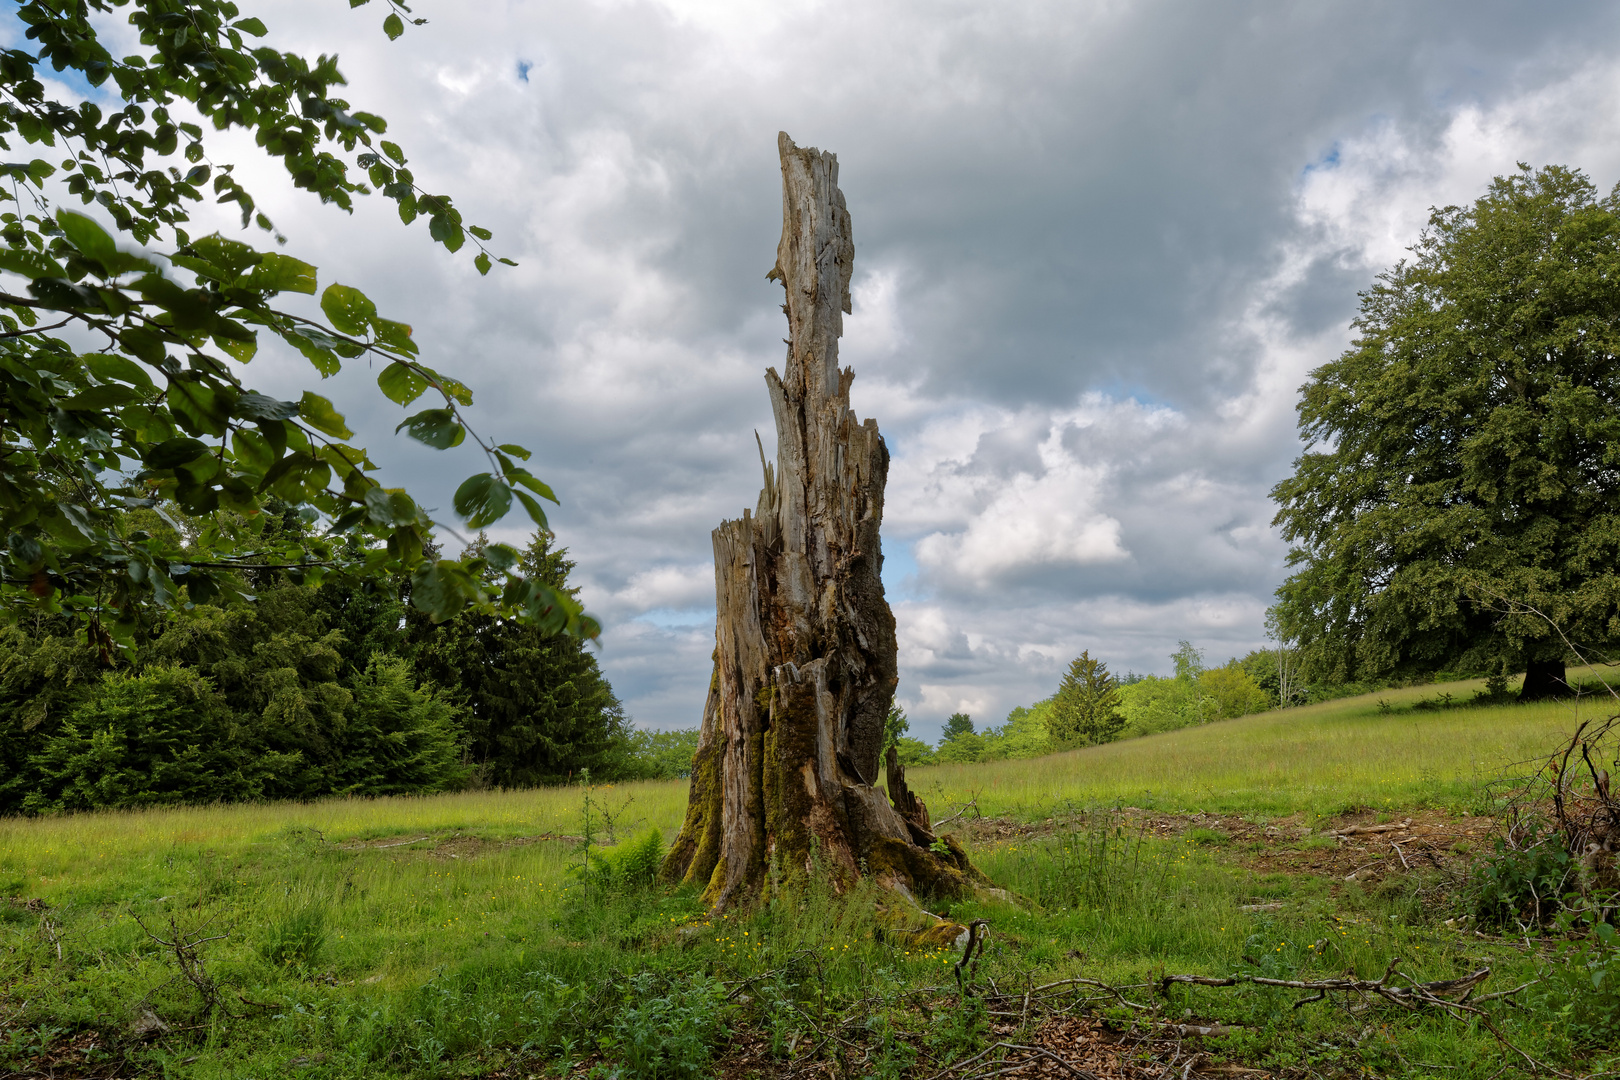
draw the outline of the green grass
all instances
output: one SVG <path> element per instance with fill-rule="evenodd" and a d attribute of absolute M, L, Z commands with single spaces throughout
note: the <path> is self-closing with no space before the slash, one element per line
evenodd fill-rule
<path fill-rule="evenodd" d="M 485 1076 L 516 1061 L 529 1070 L 601 1049 L 636 1075 L 700 1076 L 716 1031 L 729 1026 L 758 1032 L 781 1052 L 805 1031 L 803 1017 L 863 1009 L 890 1065 L 921 1052 L 945 1059 L 950 1030 L 965 1048 L 972 1032 L 933 1025 L 901 993 L 948 982 L 952 955 L 885 944 L 875 930 L 872 895 L 842 901 L 817 893 L 725 919 L 707 918 L 690 891 L 583 891 L 576 843 L 541 837 L 582 831 L 578 788 L 408 798 L 185 808 L 0 821 L 0 895 L 43 899 L 45 913 L 0 901 L 0 1072 L 94 1030 L 100 1050 L 179 1078 Z M 985 971 L 1004 983 L 1080 975 L 1128 984 L 1169 969 L 1220 974 L 1243 969 L 1245 955 L 1269 971 L 1332 974 L 1350 967 L 1373 976 L 1397 953 L 1414 976 L 1440 978 L 1489 956 L 1502 986 L 1534 970 L 1534 959 L 1442 928 L 1450 886 L 1415 878 L 1391 892 L 1279 873 L 1257 877 L 1220 833 L 1192 831 L 1174 840 L 1130 836 L 1096 813 L 1078 830 L 1037 842 L 982 845 L 973 856 L 992 878 L 1033 901 L 1027 909 L 958 904 L 951 915 L 988 917 L 995 932 Z M 1471 686 L 1392 691 L 1038 759 L 914 770 L 911 781 L 939 817 L 976 792 L 982 813 L 1037 820 L 1067 807 L 1128 805 L 1272 815 L 1349 807 L 1470 806 L 1480 801 L 1478 782 L 1544 750 L 1572 724 L 1570 704 L 1412 711 L 1414 702 Z M 1400 1059 L 1467 1062 L 1455 1076 L 1487 1076 L 1504 1061 L 1487 1036 L 1432 1016 L 1379 1016 L 1383 1034 L 1357 1048 L 1344 1041 L 1345 1015 L 1317 1006 L 1295 1012 L 1256 989 L 1175 991 L 1175 1008 L 1252 1025 L 1217 1048 L 1241 1061 L 1402 1074 Z M 685 808 L 684 783 L 639 783 L 599 789 L 624 837 L 654 827 L 673 837 Z M 222 1003 L 210 1016 L 162 944 L 176 933 L 220 939 L 198 947 Z M 1509 1019 L 1540 1052 L 1561 1053 L 1555 1034 Z M 175 1029 L 152 1041 L 129 1034 L 147 1011 Z M 714 982 L 772 973 L 740 1002 Z M 1256 899 L 1284 902 L 1284 909 L 1242 913 Z"/>
<path fill-rule="evenodd" d="M 1166 810 L 1198 810 L 1259 814 L 1329 814 L 1359 807 L 1408 806 L 1469 807 L 1484 783 L 1543 753 L 1581 717 L 1612 712 L 1606 699 L 1422 711 L 1412 706 L 1445 693 L 1462 702 L 1485 688 L 1482 680 L 1400 689 L 1266 713 L 1034 759 L 918 768 L 907 773 L 910 784 L 941 818 L 974 796 L 983 815 L 1027 819 L 1050 817 L 1053 807 L 1119 804 Z"/>

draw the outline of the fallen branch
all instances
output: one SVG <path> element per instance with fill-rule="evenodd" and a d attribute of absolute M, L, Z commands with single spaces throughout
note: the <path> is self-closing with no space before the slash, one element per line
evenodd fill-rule
<path fill-rule="evenodd" d="M 1330 992 L 1373 994 L 1410 1009 L 1428 1007 L 1440 1009 L 1456 1019 L 1475 1018 L 1496 1039 L 1499 1045 L 1521 1058 L 1531 1070 L 1571 1080 L 1574 1076 L 1538 1060 L 1507 1038 L 1485 1010 L 1469 1000 L 1473 990 L 1490 975 L 1490 968 L 1483 968 L 1457 979 L 1418 983 L 1407 978 L 1409 985 L 1404 987 L 1391 984 L 1389 980 L 1398 973 L 1399 957 L 1391 960 L 1383 976 L 1375 980 L 1347 977 L 1316 981 L 1274 979 L 1257 976 L 1238 976 L 1223 978 L 1192 975 L 1170 975 L 1160 979 L 1161 993 L 1174 983 L 1220 987 L 1248 984 L 1314 991 L 1312 995 L 1296 1001 L 1294 1007 L 1325 999 Z M 1499 995 L 1507 998 L 1532 984 L 1527 983 Z M 1454 1001 L 1447 997 L 1459 993 L 1463 995 Z M 1482 1002 L 1499 996 L 1491 995 L 1477 1000 Z"/>
<path fill-rule="evenodd" d="M 975 819 L 982 816 L 975 798 L 962 805 L 958 812 L 938 822 L 933 823 L 932 831 L 937 834 L 946 825 L 965 816 L 970 809 L 974 812 Z"/>
<path fill-rule="evenodd" d="M 1403 831 L 1411 827 L 1411 819 L 1407 819 L 1398 824 L 1370 825 L 1351 825 L 1339 830 L 1332 831 L 1328 834 L 1337 837 Z"/>
<path fill-rule="evenodd" d="M 971 979 L 977 968 L 977 955 L 982 955 L 984 941 L 988 934 L 989 923 L 983 919 L 974 919 L 969 922 L 967 940 L 962 957 L 954 964 L 954 971 L 960 992 L 964 998 L 971 995 Z"/>
<path fill-rule="evenodd" d="M 1174 983 L 1219 987 L 1229 987 L 1247 983 L 1257 985 L 1311 991 L 1313 995 L 1296 1001 L 1294 1007 L 1324 999 L 1329 992 L 1372 993 L 1408 1007 L 1434 1003 L 1445 995 L 1466 992 L 1485 980 L 1492 973 L 1490 968 L 1483 968 L 1460 978 L 1420 984 L 1414 983 L 1409 987 L 1391 985 L 1388 980 L 1397 973 L 1399 958 L 1391 961 L 1383 976 L 1375 980 L 1346 977 L 1323 980 L 1293 980 L 1244 975 L 1228 977 L 1215 977 L 1195 975 L 1167 975 L 1160 980 L 1161 993 Z"/>

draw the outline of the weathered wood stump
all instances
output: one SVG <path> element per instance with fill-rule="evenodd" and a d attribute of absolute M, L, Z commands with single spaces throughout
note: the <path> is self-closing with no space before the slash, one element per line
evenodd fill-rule
<path fill-rule="evenodd" d="M 925 808 L 905 787 L 904 772 L 892 754 L 886 762 L 891 803 L 875 785 L 897 674 L 895 623 L 884 595 L 879 531 L 889 456 L 875 420 L 857 421 L 848 404 L 853 371 L 838 367 L 838 341 L 850 302 L 853 243 L 835 155 L 796 145 L 782 132 L 783 230 L 771 278 L 783 282 L 790 334 L 785 373 L 765 372 L 779 441 L 775 467 L 761 459 L 765 481 L 755 511 L 721 524 L 713 533 L 717 598 L 715 665 L 702 722 L 685 822 L 661 870 L 665 880 L 706 884 L 704 899 L 717 910 L 759 893 L 773 861 L 784 877 L 826 875 L 840 892 L 866 873 L 901 894 L 962 895 L 986 884 L 951 838 L 936 843 Z"/>

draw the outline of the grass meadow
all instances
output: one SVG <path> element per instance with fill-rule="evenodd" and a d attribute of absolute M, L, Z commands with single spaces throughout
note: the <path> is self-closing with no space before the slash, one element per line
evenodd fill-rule
<path fill-rule="evenodd" d="M 984 1042 L 991 1021 L 951 994 L 952 953 L 908 949 L 877 932 L 871 896 L 834 898 L 813 890 L 724 918 L 709 918 L 691 891 L 617 886 L 580 875 L 583 791 L 573 788 L 295 804 L 211 806 L 0 821 L 0 1075 L 127 1075 L 130 1070 L 180 1077 L 523 1076 L 574 1072 L 649 1077 L 709 1076 L 715 1054 L 735 1074 L 782 1075 L 822 1060 L 831 1075 L 931 1076 Z M 1295 870 L 1257 868 L 1255 849 L 1201 829 L 1150 833 L 1105 810 L 1122 805 L 1163 814 L 1204 812 L 1260 824 L 1292 815 L 1301 829 L 1275 842 L 1301 850 L 1337 843 L 1309 827 L 1357 810 L 1479 814 L 1491 808 L 1485 785 L 1547 750 L 1602 701 L 1417 710 L 1419 701 L 1466 700 L 1476 687 L 1457 684 L 1383 692 L 1036 759 L 914 769 L 910 780 L 939 818 L 970 801 L 989 819 L 1058 824 L 1033 835 L 981 836 L 971 854 L 989 877 L 1025 898 L 1019 906 L 955 903 L 948 914 L 988 919 L 993 931 L 984 972 L 1001 983 L 1079 977 L 1136 985 L 1168 971 L 1214 974 L 1257 968 L 1309 978 L 1351 969 L 1374 978 L 1395 955 L 1416 978 L 1443 978 L 1485 962 L 1498 989 L 1537 975 L 1538 953 L 1510 940 L 1461 933 L 1443 922 L 1464 912 L 1456 866 L 1389 875 L 1375 887 Z M 1224 1059 L 1293 1075 L 1431 1075 L 1413 1062 L 1444 1063 L 1448 1077 L 1487 1077 L 1516 1063 L 1482 1028 L 1429 1013 L 1352 1015 L 1334 1007 L 1280 1008 L 1280 991 L 1173 989 L 1164 1008 L 1241 1027 L 1206 1044 L 1207 1065 Z M 614 840 L 679 827 L 685 783 L 638 783 L 594 788 L 594 830 L 608 809 Z M 1592 1058 L 1569 1034 L 1507 1010 L 1500 1022 L 1537 1055 L 1567 1062 Z"/>

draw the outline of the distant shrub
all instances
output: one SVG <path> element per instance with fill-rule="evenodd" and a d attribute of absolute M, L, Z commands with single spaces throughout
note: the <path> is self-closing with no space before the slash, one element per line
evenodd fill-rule
<path fill-rule="evenodd" d="M 408 662 L 396 656 L 373 655 L 363 674 L 353 684 L 353 702 L 343 726 L 332 733 L 331 790 L 341 794 L 384 795 L 433 792 L 458 789 L 465 784 L 471 770 L 461 763 L 455 710 L 433 691 L 418 685 Z"/>
<path fill-rule="evenodd" d="M 895 741 L 896 750 L 901 764 L 907 767 L 934 764 L 937 759 L 936 751 L 922 740 L 900 735 Z"/>
<path fill-rule="evenodd" d="M 1238 662 L 1234 660 L 1224 667 L 1207 670 L 1198 677 L 1198 688 L 1203 698 L 1202 716 L 1204 720 L 1229 719 L 1267 710 L 1275 704 L 1273 699 Z"/>
<path fill-rule="evenodd" d="M 985 737 L 975 732 L 966 732 L 944 740 L 940 743 L 936 753 L 936 760 L 940 763 L 971 763 L 987 760 Z"/>
<path fill-rule="evenodd" d="M 1121 711 L 1126 721 L 1122 733 L 1123 737 L 1148 735 L 1188 727 L 1199 722 L 1195 684 L 1191 679 L 1166 678 L 1149 675 L 1120 687 Z"/>
<path fill-rule="evenodd" d="M 669 731 L 636 730 L 628 734 L 627 747 L 622 765 L 614 775 L 623 779 L 678 779 L 689 777 L 700 738 L 700 731 L 694 728 Z"/>
<path fill-rule="evenodd" d="M 1125 723 L 1120 707 L 1119 685 L 1102 661 L 1090 657 L 1087 650 L 1071 663 L 1052 702 L 1046 730 L 1051 743 L 1057 746 L 1072 746 L 1104 743 L 1117 738 Z"/>

